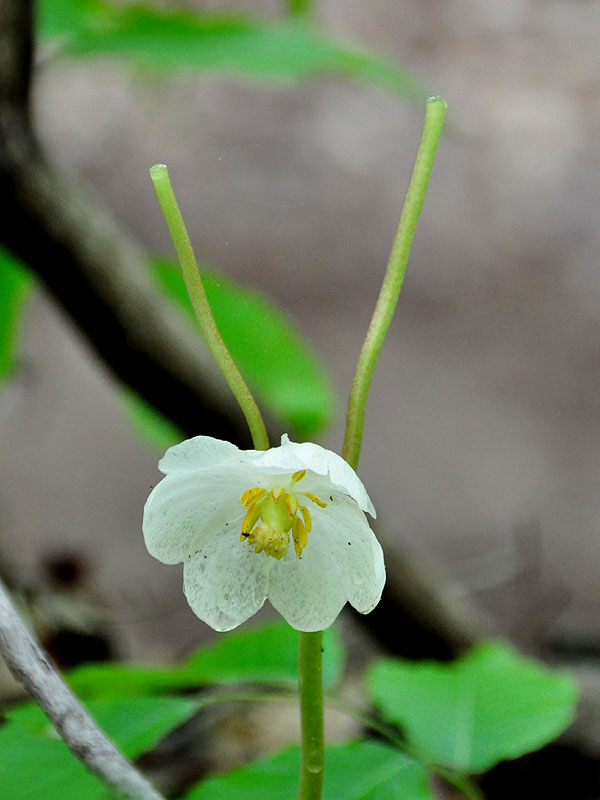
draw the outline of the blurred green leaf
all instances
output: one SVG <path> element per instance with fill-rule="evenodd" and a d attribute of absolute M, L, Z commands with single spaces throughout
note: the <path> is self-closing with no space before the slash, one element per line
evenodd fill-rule
<path fill-rule="evenodd" d="M 383 744 L 364 741 L 328 747 L 326 754 L 326 766 L 324 777 L 323 800 L 432 800 L 433 796 L 428 786 L 426 770 L 418 763 L 397 750 Z M 197 785 L 184 796 L 183 800 L 247 800 L 254 797 L 263 800 L 280 800 L 297 796 L 300 759 L 300 748 L 294 747 L 278 755 L 243 767 L 227 774 L 210 778 Z"/>
<path fill-rule="evenodd" d="M 211 646 L 200 649 L 181 664 L 170 667 L 160 667 L 107 663 L 82 665 L 69 672 L 68 681 L 80 696 L 107 697 L 149 695 L 181 689 L 188 689 L 208 684 L 229 683 L 263 683 L 294 687 L 297 683 L 297 656 L 298 634 L 286 624 L 278 622 L 270 625 L 223 635 Z M 325 687 L 339 683 L 343 671 L 345 658 L 343 647 L 335 628 L 331 628 L 324 632 L 323 677 Z"/>
<path fill-rule="evenodd" d="M 47 800 L 106 800 L 107 788 L 81 764 L 62 742 L 41 710 L 32 703 L 4 712 L 8 721 L 0 727 L 0 748 L 1 794 L 2 800 L 29 800 L 42 797 Z M 90 702 L 88 708 L 102 729 L 129 758 L 136 758 L 155 744 L 169 731 L 182 723 L 193 714 L 198 705 L 191 700 L 182 698 L 123 698 Z"/>
<path fill-rule="evenodd" d="M 480 645 L 455 662 L 447 663 L 385 660 L 375 663 L 368 673 L 368 687 L 372 699 L 388 720 L 402 727 L 413 752 L 427 761 L 466 773 L 482 772 L 502 760 L 514 758 L 539 748 L 556 738 L 572 721 L 577 700 L 577 688 L 569 676 L 546 668 L 531 660 L 521 657 L 507 644 L 492 642 Z"/>
<path fill-rule="evenodd" d="M 145 401 L 133 390 L 123 387 L 120 392 L 120 399 L 125 414 L 137 435 L 158 451 L 163 451 L 186 438 L 182 430 Z"/>
<path fill-rule="evenodd" d="M 161 8 L 140 4 L 118 4 L 102 0 L 40 0 L 38 17 L 38 30 L 42 37 L 59 39 L 63 53 L 78 57 L 105 55 L 119 58 L 147 68 L 181 70 L 215 69 L 245 75 L 275 78 L 281 80 L 301 80 L 328 73 L 365 80 L 408 97 L 424 96 L 424 91 L 407 72 L 380 56 L 335 41 L 321 34 L 303 18 L 268 19 L 237 14 L 217 14 L 181 8 Z M 306 5 L 306 0 L 294 0 L 297 6 Z"/>
<path fill-rule="evenodd" d="M 236 632 L 220 638 L 214 646 L 198 650 L 183 664 L 210 682 L 256 682 L 297 685 L 298 675 L 298 633 L 285 622 L 277 622 L 266 626 Z M 344 668 L 345 656 L 342 643 L 334 626 L 323 632 L 323 680 L 325 687 L 339 682 Z"/>
<path fill-rule="evenodd" d="M 258 293 L 235 283 L 217 273 L 202 268 L 203 281 L 208 299 L 219 330 L 234 360 L 266 408 L 279 417 L 289 428 L 290 432 L 303 438 L 311 438 L 332 420 L 335 404 L 331 384 L 316 357 L 282 313 Z M 166 259 L 154 259 L 152 263 L 153 274 L 167 295 L 172 299 L 196 322 L 179 268 Z"/>
<path fill-rule="evenodd" d="M 24 305 L 30 294 L 34 281 L 27 269 L 5 249 L 0 244 L 0 382 L 8 376 L 16 363 L 16 358 L 19 329 L 19 325 Z"/>
<path fill-rule="evenodd" d="M 302 15 L 309 14 L 312 10 L 313 5 L 312 0 L 285 0 L 285 5 L 289 14 L 292 15 Z"/>

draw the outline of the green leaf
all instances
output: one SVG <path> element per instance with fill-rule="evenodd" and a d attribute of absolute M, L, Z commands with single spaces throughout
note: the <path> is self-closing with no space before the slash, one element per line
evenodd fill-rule
<path fill-rule="evenodd" d="M 296 686 L 298 673 L 297 658 L 298 634 L 285 623 L 279 623 L 223 635 L 213 645 L 199 650 L 179 665 L 171 667 L 109 664 L 86 664 L 72 670 L 68 676 L 69 684 L 82 696 L 118 697 L 154 694 L 218 683 L 264 683 L 289 687 Z M 342 644 L 334 628 L 324 631 L 323 678 L 326 687 L 339 683 L 344 667 L 344 653 Z"/>
<path fill-rule="evenodd" d="M 298 16 L 310 14 L 312 11 L 312 0 L 285 0 L 285 5 L 286 5 L 288 14 L 294 16 Z"/>
<path fill-rule="evenodd" d="M 428 786 L 427 775 L 423 766 L 397 750 L 383 744 L 372 742 L 355 742 L 327 748 L 322 800 L 432 800 L 433 796 Z M 278 800 L 297 796 L 300 759 L 300 749 L 295 747 L 278 755 L 241 768 L 227 774 L 211 778 L 200 783 L 185 795 L 183 800 L 247 800 L 254 797 L 263 800 Z"/>
<path fill-rule="evenodd" d="M 156 450 L 163 451 L 186 438 L 182 430 L 146 402 L 133 390 L 123 387 L 120 392 L 120 398 L 124 413 L 138 436 Z"/>
<path fill-rule="evenodd" d="M 286 623 L 279 622 L 266 626 L 237 632 L 221 637 L 214 646 L 199 650 L 185 662 L 185 666 L 208 682 L 251 682 L 289 685 L 296 685 L 298 678 L 298 633 Z M 337 683 L 341 678 L 344 666 L 344 651 L 336 629 L 332 627 L 323 632 L 323 680 L 325 687 Z"/>
<path fill-rule="evenodd" d="M 41 710 L 32 703 L 6 711 L 7 722 L 0 727 L 1 800 L 29 800 L 40 797 L 46 800 L 96 800 L 107 796 L 106 787 L 81 764 L 58 737 L 53 728 Z M 135 758 L 150 748 L 169 731 L 183 722 L 196 710 L 197 705 L 191 700 L 183 698 L 125 698 L 117 700 L 100 700 L 89 703 L 89 710 L 112 741 L 130 758 Z"/>
<path fill-rule="evenodd" d="M 424 96 L 425 92 L 408 73 L 384 58 L 335 41 L 321 34 L 303 18 L 268 19 L 237 14 L 218 14 L 181 8 L 161 8 L 140 4 L 118 4 L 102 0 L 42 0 L 38 16 L 38 31 L 43 37 L 59 38 L 64 53 L 78 57 L 103 55 L 116 57 L 143 67 L 161 70 L 218 70 L 250 76 L 269 77 L 281 80 L 301 80 L 328 73 L 365 80 L 408 97 Z M 306 0 L 293 0 L 299 9 L 307 5 Z"/>
<path fill-rule="evenodd" d="M 22 264 L 0 245 L 0 381 L 8 377 L 16 362 L 16 356 L 20 321 L 23 308 L 30 294 L 34 282 L 30 274 Z"/>
<path fill-rule="evenodd" d="M 516 757 L 539 748 L 556 738 L 572 721 L 577 700 L 577 689 L 571 677 L 519 656 L 510 646 L 497 642 L 489 642 L 476 647 L 459 660 L 449 663 L 385 660 L 377 662 L 368 673 L 368 685 L 371 698 L 388 720 L 402 727 L 413 752 L 427 761 L 467 773 L 482 772 L 502 760 Z"/>
<path fill-rule="evenodd" d="M 283 314 L 258 293 L 234 283 L 220 274 L 204 269 L 202 273 L 205 290 L 219 330 L 234 360 L 265 407 L 282 419 L 292 433 L 303 438 L 311 438 L 332 420 L 335 404 L 331 384 L 316 357 Z M 168 296 L 196 322 L 180 270 L 171 261 L 156 258 L 152 263 L 153 275 Z"/>

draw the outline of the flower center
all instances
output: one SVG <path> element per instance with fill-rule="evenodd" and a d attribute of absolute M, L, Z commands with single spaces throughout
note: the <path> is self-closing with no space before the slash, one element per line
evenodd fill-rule
<path fill-rule="evenodd" d="M 262 552 L 279 560 L 287 553 L 291 533 L 296 554 L 299 559 L 308 542 L 308 535 L 312 527 L 311 515 L 307 507 L 299 503 L 298 497 L 305 497 L 322 508 L 326 507 L 326 503 L 311 492 L 296 492 L 291 488 L 305 477 L 307 470 L 302 470 L 293 474 L 285 486 L 279 486 L 269 489 L 254 487 L 247 489 L 240 498 L 240 502 L 247 510 L 241 526 L 241 541 L 246 541 L 249 546 L 254 546 L 256 554 Z"/>

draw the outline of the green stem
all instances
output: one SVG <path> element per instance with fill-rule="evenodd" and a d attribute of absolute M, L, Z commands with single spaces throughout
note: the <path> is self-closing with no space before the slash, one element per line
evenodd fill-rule
<path fill-rule="evenodd" d="M 322 678 L 322 631 L 315 632 L 299 632 L 299 682 L 301 725 L 301 739 L 302 749 L 299 800 L 320 800 L 322 792 L 324 761 L 323 701 Z"/>
<path fill-rule="evenodd" d="M 269 449 L 269 440 L 263 420 L 257 405 L 248 387 L 231 356 L 221 336 L 214 319 L 205 291 L 189 237 L 171 185 L 166 164 L 157 164 L 150 168 L 150 175 L 173 243 L 179 260 L 189 296 L 203 336 L 209 349 L 239 404 L 248 424 L 255 448 L 259 450 Z"/>
<path fill-rule="evenodd" d="M 429 181 L 443 125 L 446 109 L 446 102 L 441 97 L 428 97 L 424 126 L 412 173 L 390 255 L 386 272 L 376 305 L 359 358 L 352 385 L 347 412 L 345 438 L 342 455 L 355 470 L 359 459 L 362 440 L 367 396 L 380 352 L 398 301 L 417 224 Z"/>

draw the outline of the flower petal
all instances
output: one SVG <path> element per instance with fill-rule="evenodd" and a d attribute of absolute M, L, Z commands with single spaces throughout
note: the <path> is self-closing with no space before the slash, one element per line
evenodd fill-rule
<path fill-rule="evenodd" d="M 191 608 L 198 617 L 217 631 L 231 630 L 245 621 L 261 608 L 265 600 L 269 572 L 274 561 L 263 553 L 257 554 L 246 543 L 239 541 L 239 531 L 231 532 L 227 529 L 219 531 L 204 548 L 191 556 L 184 566 L 184 592 Z"/>
<path fill-rule="evenodd" d="M 375 518 L 376 512 L 364 486 L 353 469 L 338 455 L 318 445 L 311 443 L 293 443 L 284 433 L 280 446 L 263 452 L 259 451 L 248 451 L 247 456 L 249 461 L 258 469 L 265 472 L 279 473 L 292 472 L 305 468 L 319 475 L 328 476 L 333 486 L 353 498 L 363 511 L 367 511 Z"/>
<path fill-rule="evenodd" d="M 143 529 L 146 546 L 150 554 L 164 563 L 174 564 L 184 560 L 197 549 L 205 546 L 206 540 L 212 538 L 216 531 L 226 527 L 239 534 L 245 510 L 239 502 L 240 494 L 250 485 L 247 470 L 233 471 L 226 465 L 212 472 L 192 472 L 169 474 L 154 488 L 144 506 Z"/>
<path fill-rule="evenodd" d="M 309 542 L 300 559 L 296 556 L 292 546 L 284 558 L 275 564 L 269 575 L 268 598 L 272 605 L 286 620 L 294 628 L 301 631 L 313 631 L 322 630 L 332 625 L 346 602 L 346 596 L 338 568 L 330 553 L 325 539 L 314 535 L 314 531 L 309 536 Z"/>
<path fill-rule="evenodd" d="M 198 436 L 182 442 L 168 449 L 158 465 L 159 470 L 165 473 L 181 473 L 215 466 L 227 459 L 244 456 L 243 452 L 230 442 L 220 440 L 205 436 Z"/>
<path fill-rule="evenodd" d="M 335 493 L 325 509 L 316 508 L 313 514 L 313 531 L 309 537 L 309 544 L 304 552 L 309 553 L 313 541 L 316 536 L 322 536 L 326 541 L 328 549 L 338 569 L 345 596 L 354 608 L 364 614 L 370 612 L 379 602 L 385 582 L 385 570 L 382 550 L 363 513 L 351 499 L 340 493 Z"/>

